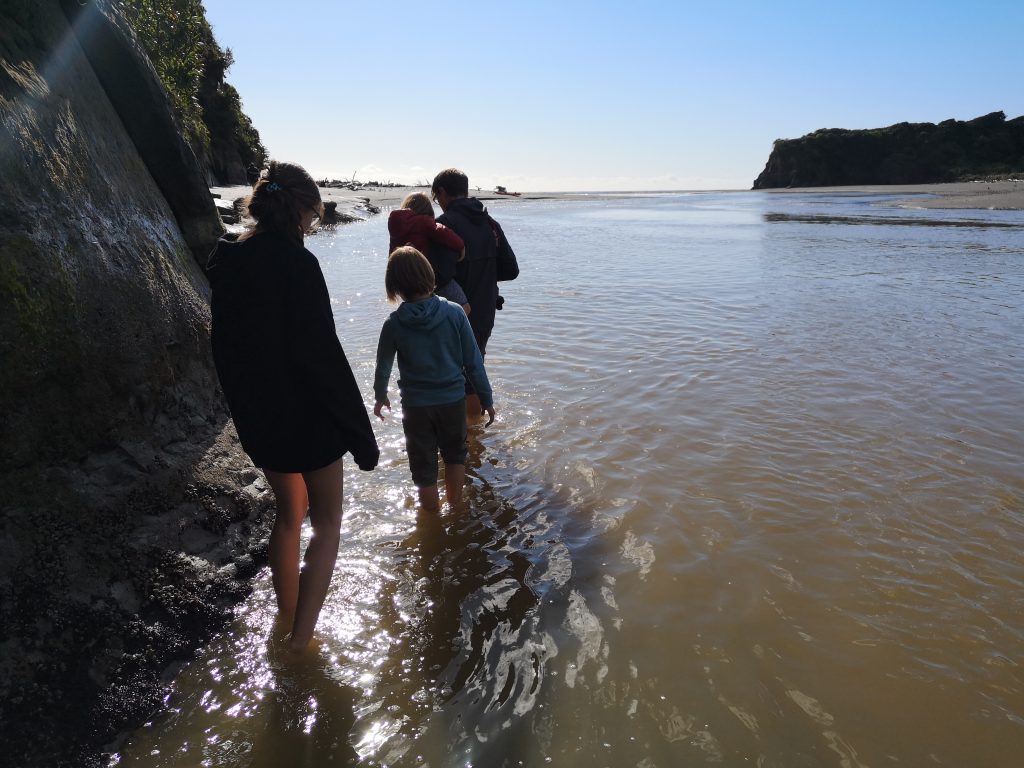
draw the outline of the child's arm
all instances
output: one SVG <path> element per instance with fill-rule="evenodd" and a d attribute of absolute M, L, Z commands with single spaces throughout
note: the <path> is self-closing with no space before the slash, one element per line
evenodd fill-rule
<path fill-rule="evenodd" d="M 389 319 L 383 325 L 378 343 L 377 358 L 374 380 L 374 390 L 376 402 L 374 409 L 374 415 L 383 420 L 381 409 L 386 406 L 391 411 L 391 405 L 388 396 L 388 385 L 393 365 L 396 349 L 392 332 L 391 320 Z"/>
<path fill-rule="evenodd" d="M 463 239 L 453 230 L 441 223 L 435 222 L 433 228 L 428 232 L 428 236 L 432 243 L 440 245 L 453 251 L 457 254 L 464 254 L 465 246 Z"/>

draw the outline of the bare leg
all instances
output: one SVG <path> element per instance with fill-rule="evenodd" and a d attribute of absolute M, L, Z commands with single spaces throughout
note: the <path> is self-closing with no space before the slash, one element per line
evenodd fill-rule
<path fill-rule="evenodd" d="M 424 510 L 431 512 L 439 512 L 440 504 L 437 484 L 427 487 L 419 487 L 418 490 L 420 504 Z"/>
<path fill-rule="evenodd" d="M 300 473 L 282 473 L 267 471 L 266 475 L 275 495 L 277 510 L 269 544 L 269 556 L 273 582 L 280 618 L 290 625 L 294 617 L 299 589 L 299 555 L 301 527 L 308 509 L 308 501 L 306 485 Z"/>
<path fill-rule="evenodd" d="M 467 421 L 471 424 L 481 421 L 482 411 L 481 403 L 478 394 L 467 394 L 465 399 L 466 405 Z"/>
<path fill-rule="evenodd" d="M 465 464 L 445 464 L 445 483 L 447 502 L 452 508 L 461 502 L 463 490 L 465 474 Z"/>
<path fill-rule="evenodd" d="M 311 539 L 305 553 L 305 563 L 300 576 L 298 595 L 290 645 L 293 650 L 301 650 L 311 642 L 318 617 L 324 603 L 333 573 L 340 541 L 340 527 L 342 515 L 343 485 L 343 464 L 340 458 L 326 467 L 303 474 L 309 499 L 309 514 L 313 530 Z"/>

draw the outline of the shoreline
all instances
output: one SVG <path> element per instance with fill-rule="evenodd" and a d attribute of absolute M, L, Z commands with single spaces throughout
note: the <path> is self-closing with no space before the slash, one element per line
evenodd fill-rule
<path fill-rule="evenodd" d="M 368 212 L 367 205 L 378 207 L 398 207 L 406 196 L 414 192 L 422 192 L 430 196 L 430 186 L 365 186 L 353 190 L 346 187 L 326 187 L 317 185 L 324 203 L 336 202 L 338 214 L 346 214 L 362 220 Z M 663 192 L 524 192 L 517 195 L 502 195 L 490 190 L 470 189 L 470 196 L 486 202 L 495 202 L 533 200 L 583 200 L 599 198 L 604 199 L 620 196 L 634 196 L 648 194 L 665 194 Z M 209 186 L 210 193 L 223 201 L 233 202 L 250 194 L 252 189 L 249 185 Z"/>
<path fill-rule="evenodd" d="M 907 197 L 893 201 L 894 205 L 906 208 L 941 209 L 1004 210 L 1024 210 L 1024 180 L 960 182 L 909 185 L 866 185 L 767 189 L 758 191 L 770 194 L 816 194 L 883 195 L 913 195 L 922 197 Z"/>
<path fill-rule="evenodd" d="M 681 193 L 723 192 L 758 192 L 771 195 L 804 194 L 891 195 L 907 196 L 892 201 L 893 205 L 905 208 L 987 210 L 1024 210 L 1024 180 L 991 181 L 896 185 L 865 185 L 781 188 L 758 190 L 677 190 Z M 341 187 L 320 187 L 322 200 L 336 203 L 336 210 L 342 222 L 363 220 L 378 212 L 373 208 L 398 207 L 406 195 L 415 192 L 424 192 L 429 195 L 430 188 L 423 186 L 366 186 L 353 190 Z M 470 196 L 489 203 L 513 200 L 587 200 L 667 194 L 664 190 L 603 192 L 524 192 L 517 196 L 500 195 L 492 191 L 470 189 Z M 246 196 L 252 191 L 248 185 L 210 187 L 210 192 L 229 203 Z"/>

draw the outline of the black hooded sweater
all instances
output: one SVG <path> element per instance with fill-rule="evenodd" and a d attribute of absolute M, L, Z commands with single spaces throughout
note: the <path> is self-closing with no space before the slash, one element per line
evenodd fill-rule
<path fill-rule="evenodd" d="M 336 332 L 328 291 L 317 258 L 302 246 L 277 233 L 264 232 L 240 241 L 220 239 L 206 267 L 212 290 L 212 341 L 215 366 L 243 448 L 258 467 L 280 472 L 302 472 L 322 468 L 350 451 L 361 470 L 374 469 L 380 454 L 364 403 Z"/>
<path fill-rule="evenodd" d="M 494 325 L 498 295 L 497 278 L 497 242 L 500 237 L 504 247 L 508 247 L 500 227 L 488 214 L 480 200 L 466 197 L 453 200 L 445 212 L 436 220 L 452 229 L 463 239 L 465 246 L 465 258 L 456 265 L 455 278 L 466 294 L 471 307 L 469 320 L 482 354 Z"/>

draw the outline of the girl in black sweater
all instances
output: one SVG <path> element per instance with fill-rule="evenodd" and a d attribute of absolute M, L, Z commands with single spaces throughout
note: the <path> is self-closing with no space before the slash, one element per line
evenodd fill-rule
<path fill-rule="evenodd" d="M 372 470 L 380 455 L 360 391 L 337 336 L 327 288 L 316 257 L 303 247 L 303 237 L 323 211 L 319 191 L 309 174 L 297 165 L 272 162 L 266 175 L 257 181 L 247 207 L 257 224 L 236 240 L 221 239 L 206 268 L 212 289 L 212 339 L 215 365 L 243 448 L 266 475 L 277 501 L 277 514 L 270 541 L 270 562 L 280 618 L 291 626 L 290 647 L 299 651 L 309 644 L 330 583 L 339 545 L 343 487 L 342 455 L 350 451 L 361 470 Z M 300 530 L 308 510 L 313 531 L 300 575 L 299 558 Z"/>

